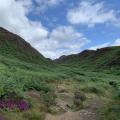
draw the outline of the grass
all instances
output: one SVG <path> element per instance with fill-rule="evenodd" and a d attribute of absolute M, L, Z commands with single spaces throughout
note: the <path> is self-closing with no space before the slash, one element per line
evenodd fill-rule
<path fill-rule="evenodd" d="M 19 111 L 18 109 L 12 110 L 4 107 L 4 109 L 0 109 L 1 114 L 8 120 L 44 120 L 46 112 L 49 112 L 57 114 L 57 111 L 65 111 L 56 107 L 56 99 L 58 98 L 62 99 L 66 99 L 65 95 L 61 93 L 56 94 L 58 91 L 59 86 L 64 86 L 64 89 L 60 90 L 61 92 L 65 92 L 69 94 L 74 94 L 74 92 L 79 91 L 84 93 L 87 99 L 83 104 L 82 108 L 88 106 L 91 99 L 96 96 L 101 98 L 105 104 L 99 112 L 101 115 L 101 120 L 119 120 L 120 118 L 119 114 L 120 112 L 120 72 L 119 57 L 120 51 L 120 47 L 112 47 L 110 48 L 97 50 L 96 52 L 90 51 L 81 55 L 72 55 L 67 57 L 65 61 L 60 62 L 59 65 L 57 62 L 53 63 L 50 59 L 46 59 L 27 43 L 19 37 L 3 29 L 0 33 L 0 99 L 4 101 L 11 98 L 15 100 L 26 100 L 29 104 L 29 109 L 26 111 Z M 112 60 L 118 60 L 117 64 L 110 66 L 114 61 Z M 73 97 L 69 96 L 72 102 Z"/>
<path fill-rule="evenodd" d="M 120 82 L 120 78 L 118 74 L 111 74 L 110 72 L 106 71 L 102 72 L 90 71 L 89 70 L 83 71 L 82 69 L 78 68 L 71 68 L 67 66 L 62 65 L 58 67 L 56 67 L 57 65 L 50 67 L 41 66 L 34 64 L 24 62 L 16 59 L 12 59 L 1 56 L 0 57 L 0 94 L 1 98 L 6 98 L 12 93 L 13 93 L 21 98 L 26 100 L 29 101 L 30 106 L 31 106 L 29 110 L 24 112 L 20 112 L 16 111 L 12 112 L 8 110 L 1 110 L 4 116 L 10 120 L 16 120 L 15 115 L 17 118 L 17 120 L 43 120 L 46 112 L 50 112 L 50 107 L 55 104 L 55 100 L 57 96 L 55 94 L 55 89 L 58 85 L 62 84 L 66 86 L 66 90 L 70 92 L 73 92 L 77 90 L 82 91 L 86 94 L 87 98 L 90 96 L 96 95 L 103 98 L 107 98 L 106 101 L 110 101 L 105 105 L 105 109 L 101 112 L 104 117 L 105 120 L 110 120 L 111 117 L 112 119 L 113 120 L 119 120 L 115 117 L 120 115 L 116 113 L 119 112 L 119 107 L 120 103 L 118 101 L 117 103 L 120 94 L 119 91 Z M 35 98 L 39 100 L 36 100 L 31 97 L 26 93 L 32 90 L 36 90 L 40 94 L 41 98 Z M 116 83 L 118 87 L 117 88 L 109 84 L 111 81 Z M 116 97 L 112 94 L 110 93 L 116 93 Z M 115 103 L 116 104 L 112 104 L 111 101 Z"/>

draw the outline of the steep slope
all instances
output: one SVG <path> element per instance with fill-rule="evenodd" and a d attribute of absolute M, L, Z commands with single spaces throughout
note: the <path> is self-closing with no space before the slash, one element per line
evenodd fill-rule
<path fill-rule="evenodd" d="M 56 60 L 55 61 L 56 63 L 61 64 L 72 66 L 75 66 L 83 68 L 97 68 L 112 67 L 120 67 L 120 46 L 115 46 L 117 47 L 108 47 L 100 49 L 95 50 L 97 51 L 91 50 L 86 50 L 78 54 L 75 54 L 67 56 L 63 56 Z"/>
<path fill-rule="evenodd" d="M 3 28 L 0 27 L 0 55 L 3 56 L 14 59 L 16 59 L 31 63 L 36 63 L 40 64 L 47 63 L 49 60 L 45 58 L 36 50 L 28 43 L 23 39 L 17 35 L 14 34 L 8 31 Z"/>

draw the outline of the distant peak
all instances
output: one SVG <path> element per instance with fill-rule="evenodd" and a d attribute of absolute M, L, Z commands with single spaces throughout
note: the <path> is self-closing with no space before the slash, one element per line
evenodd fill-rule
<path fill-rule="evenodd" d="M 87 55 L 95 53 L 95 50 L 85 50 L 81 52 L 77 55 Z"/>
<path fill-rule="evenodd" d="M 90 50 L 88 49 L 83 51 L 80 53 L 84 53 L 95 52 L 95 50 Z"/>

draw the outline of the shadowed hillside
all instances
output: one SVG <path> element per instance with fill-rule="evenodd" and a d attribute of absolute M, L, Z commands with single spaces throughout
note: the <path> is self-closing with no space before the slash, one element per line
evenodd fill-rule
<path fill-rule="evenodd" d="M 36 50 L 28 43 L 23 39 L 17 35 L 12 33 L 8 31 L 3 28 L 0 28 L 0 55 L 8 57 L 14 59 L 20 59 L 20 60 L 28 62 L 41 64 L 46 63 L 49 61 L 45 58 Z"/>

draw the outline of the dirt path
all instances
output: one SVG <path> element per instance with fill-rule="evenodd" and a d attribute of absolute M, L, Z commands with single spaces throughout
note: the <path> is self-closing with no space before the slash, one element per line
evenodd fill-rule
<path fill-rule="evenodd" d="M 69 111 L 61 115 L 52 115 L 48 114 L 46 117 L 46 120 L 96 120 L 97 116 L 98 118 L 97 114 L 97 110 L 101 107 L 102 103 L 100 99 L 99 98 L 95 98 L 92 102 L 90 106 L 88 108 L 80 110 L 81 111 L 75 112 L 71 112 Z"/>

